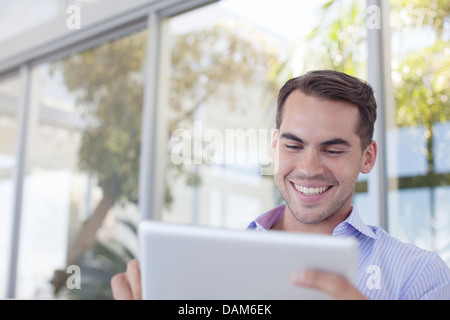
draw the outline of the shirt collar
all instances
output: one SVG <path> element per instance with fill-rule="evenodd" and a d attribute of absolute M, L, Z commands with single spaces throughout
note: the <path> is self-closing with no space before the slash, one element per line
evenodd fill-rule
<path fill-rule="evenodd" d="M 377 236 L 368 225 L 365 224 L 359 214 L 358 214 L 357 210 L 353 205 L 352 210 L 346 220 L 342 222 L 335 228 L 333 232 L 333 236 L 353 236 L 359 233 L 371 238 L 377 239 Z"/>
<path fill-rule="evenodd" d="M 256 218 L 253 222 L 251 222 L 247 229 L 254 229 L 262 231 L 265 231 L 271 229 L 281 218 L 284 214 L 285 208 L 285 204 L 282 204 L 270 210 Z"/>
<path fill-rule="evenodd" d="M 335 228 L 333 232 L 333 236 L 354 236 L 358 233 L 361 233 L 370 238 L 377 239 L 376 234 L 372 231 L 370 227 L 365 224 L 362 220 L 355 207 L 352 207 L 352 210 L 346 220 L 342 222 Z M 249 224 L 248 229 L 254 229 L 264 231 L 269 230 L 273 226 L 280 220 L 284 213 L 285 209 L 285 203 L 270 210 L 256 218 L 254 221 Z"/>

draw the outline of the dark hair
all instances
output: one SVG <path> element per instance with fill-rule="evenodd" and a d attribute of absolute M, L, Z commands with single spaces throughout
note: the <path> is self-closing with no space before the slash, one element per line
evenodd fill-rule
<path fill-rule="evenodd" d="M 329 70 L 321 70 L 317 71 L 312 71 L 298 77 L 290 79 L 280 90 L 278 97 L 278 102 L 276 120 L 276 125 L 279 130 L 282 120 L 284 104 L 290 94 L 297 90 L 302 91 L 305 95 L 337 101 L 347 101 L 357 106 L 359 110 L 360 120 L 355 132 L 361 137 L 361 146 L 363 150 L 369 145 L 373 137 L 374 125 L 377 115 L 376 109 L 377 107 L 372 87 L 366 82 L 341 72 Z"/>

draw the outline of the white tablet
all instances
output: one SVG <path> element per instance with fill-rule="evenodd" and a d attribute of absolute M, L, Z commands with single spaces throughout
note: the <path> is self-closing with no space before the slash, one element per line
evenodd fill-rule
<path fill-rule="evenodd" d="M 294 286 L 290 282 L 290 273 L 297 269 L 314 268 L 344 275 L 353 282 L 357 254 L 357 242 L 353 239 L 320 235 L 273 231 L 264 232 L 252 230 L 234 230 L 218 228 L 170 224 L 148 221 L 142 221 L 139 226 L 140 257 L 143 292 L 143 299 L 190 300 L 253 300 L 328 299 L 332 297 L 316 290 Z"/>

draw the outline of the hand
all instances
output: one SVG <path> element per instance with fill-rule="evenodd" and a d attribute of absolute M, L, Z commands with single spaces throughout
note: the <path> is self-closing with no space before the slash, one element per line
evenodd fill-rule
<path fill-rule="evenodd" d="M 364 296 L 363 296 L 351 282 L 343 276 L 331 273 L 312 270 L 295 271 L 291 276 L 291 281 L 294 285 L 307 287 L 319 290 L 330 295 L 337 300 L 369 300 Z"/>
<path fill-rule="evenodd" d="M 117 300 L 142 300 L 141 275 L 139 261 L 135 259 L 127 263 L 127 268 L 126 272 L 120 273 L 112 277 L 111 282 L 111 286 L 113 298 Z"/>

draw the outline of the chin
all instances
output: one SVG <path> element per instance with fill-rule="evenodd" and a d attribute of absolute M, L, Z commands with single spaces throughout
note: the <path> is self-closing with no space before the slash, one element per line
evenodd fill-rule
<path fill-rule="evenodd" d="M 329 217 L 331 215 L 321 212 L 323 211 L 310 212 L 306 212 L 304 211 L 309 211 L 311 209 L 299 209 L 294 211 L 296 213 L 291 212 L 293 216 L 296 220 L 305 224 L 311 224 L 309 225 L 317 224 L 323 221 Z M 301 213 L 298 212 L 303 212 Z"/>

